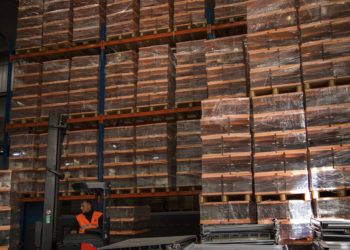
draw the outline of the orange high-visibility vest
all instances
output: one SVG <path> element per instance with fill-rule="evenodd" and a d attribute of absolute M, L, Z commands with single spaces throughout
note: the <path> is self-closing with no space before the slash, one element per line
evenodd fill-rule
<path fill-rule="evenodd" d="M 77 215 L 76 218 L 78 222 L 80 227 L 79 232 L 81 234 L 86 233 L 84 232 L 88 229 L 95 229 L 99 227 L 99 223 L 98 222 L 101 215 L 102 217 L 102 213 L 98 211 L 94 211 L 92 216 L 91 218 L 91 222 L 87 219 L 85 215 L 81 213 L 82 214 Z"/>

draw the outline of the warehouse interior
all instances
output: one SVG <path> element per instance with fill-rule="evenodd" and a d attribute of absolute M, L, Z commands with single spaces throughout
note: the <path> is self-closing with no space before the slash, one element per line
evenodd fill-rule
<path fill-rule="evenodd" d="M 65 249 L 182 249 L 186 250 L 223 249 L 308 249 L 313 250 L 350 249 L 350 0 L 46 0 L 1 0 L 0 8 L 0 250 Z"/>

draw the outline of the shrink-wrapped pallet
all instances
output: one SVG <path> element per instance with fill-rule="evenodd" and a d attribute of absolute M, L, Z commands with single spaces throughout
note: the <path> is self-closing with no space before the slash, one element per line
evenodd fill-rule
<path fill-rule="evenodd" d="M 173 54 L 169 45 L 159 45 L 148 47 L 143 47 L 139 49 L 138 70 L 137 95 L 137 108 L 140 108 L 156 106 L 161 106 L 167 108 L 173 107 L 175 99 L 175 59 Z"/>
<path fill-rule="evenodd" d="M 243 41 L 246 36 L 236 36 L 234 37 L 228 37 L 209 40 L 205 41 L 206 59 L 206 65 L 208 88 L 208 97 L 211 99 L 226 97 L 245 97 L 247 88 L 246 83 L 246 71 L 243 47 Z"/>
<path fill-rule="evenodd" d="M 136 186 L 135 158 L 135 126 L 128 126 L 124 127 L 114 127 L 106 128 L 104 132 L 104 179 L 109 180 L 113 189 L 120 190 L 125 189 L 129 190 L 133 190 Z"/>
<path fill-rule="evenodd" d="M 43 47 L 54 48 L 58 46 L 62 46 L 65 47 L 70 46 L 72 40 L 73 24 L 73 19 L 72 0 L 44 0 L 43 28 Z"/>
<path fill-rule="evenodd" d="M 206 99 L 208 96 L 207 83 L 206 72 L 205 55 L 205 51 L 204 40 L 200 40 L 196 41 L 192 41 L 177 43 L 176 46 L 176 58 L 177 62 L 176 67 L 176 103 L 179 104 L 179 103 L 196 102 Z"/>
<path fill-rule="evenodd" d="M 157 33 L 165 31 L 170 31 L 173 27 L 174 5 L 174 0 L 144 0 L 140 2 L 140 31 L 141 35 L 148 33 Z"/>
<path fill-rule="evenodd" d="M 23 61 L 24 62 L 18 62 L 15 66 L 14 73 L 13 86 L 12 101 L 11 116 L 11 120 L 32 119 L 39 117 L 40 111 L 40 99 L 41 89 L 40 91 L 42 76 L 42 67 L 41 63 L 31 62 L 31 63 Z"/>
<path fill-rule="evenodd" d="M 69 114 L 97 113 L 97 108 L 99 92 L 99 56 L 95 55 L 93 56 L 87 56 L 73 57 L 71 63 L 70 77 L 69 90 Z"/>
<path fill-rule="evenodd" d="M 41 90 L 41 117 L 48 117 L 51 112 L 59 112 L 63 114 L 68 114 L 69 89 L 70 69 L 70 59 L 62 59 L 60 60 L 48 61 L 43 63 L 42 83 Z"/>
<path fill-rule="evenodd" d="M 176 178 L 176 187 L 196 186 L 200 186 L 201 184 L 202 160 L 201 162 L 202 150 L 202 145 L 200 127 L 200 120 L 187 120 L 183 121 L 177 121 L 177 130 L 176 139 L 177 137 L 176 156 L 177 169 Z"/>
<path fill-rule="evenodd" d="M 71 185 L 73 183 L 82 181 L 86 182 L 91 181 L 97 181 L 97 163 L 98 159 L 97 154 L 98 154 L 97 145 L 97 129 L 89 129 L 87 130 L 76 130 L 68 131 L 67 136 L 67 148 L 64 153 L 61 157 L 61 170 L 64 173 L 65 177 L 63 181 L 60 185 L 60 192 L 64 192 L 68 194 L 74 191 Z"/>
<path fill-rule="evenodd" d="M 231 22 L 243 20 L 246 20 L 247 14 L 247 1 L 245 0 L 216 0 L 215 3 L 214 14 L 215 12 L 215 22 L 218 23 Z"/>
<path fill-rule="evenodd" d="M 105 21 L 105 12 L 106 4 L 105 0 L 73 0 L 73 42 L 77 42 L 81 43 L 82 42 L 99 41 L 102 27 L 102 25 Z"/>
<path fill-rule="evenodd" d="M 110 217 L 110 232 L 111 238 L 115 238 L 123 236 L 132 235 L 138 235 L 149 231 L 150 221 L 150 216 L 151 214 L 149 206 L 113 206 L 107 208 L 107 212 Z"/>
<path fill-rule="evenodd" d="M 22 51 L 34 49 L 39 49 L 42 45 L 43 21 L 43 0 L 19 0 L 17 23 L 17 27 L 16 48 L 17 51 Z"/>
<path fill-rule="evenodd" d="M 193 27 L 202 26 L 206 23 L 205 14 L 205 0 L 174 0 L 174 25 L 175 29 L 189 29 Z"/>
<path fill-rule="evenodd" d="M 157 123 L 158 124 L 136 126 L 136 166 L 137 188 L 172 188 L 175 184 L 175 177 L 176 173 L 175 160 L 175 149 L 176 151 L 175 135 L 176 129 L 175 124 Z"/>
<path fill-rule="evenodd" d="M 126 51 L 122 52 L 117 52 L 112 54 L 108 54 L 107 57 L 105 69 L 105 109 L 107 113 L 109 113 L 120 110 L 125 109 L 131 110 L 135 109 L 136 103 L 136 94 L 137 72 L 137 54 L 133 51 Z"/>
<path fill-rule="evenodd" d="M 122 0 L 124 1 L 116 0 L 107 0 L 106 14 L 107 36 L 107 40 L 111 40 L 117 38 L 121 38 L 125 36 L 134 36 L 138 34 L 139 24 L 139 2 L 136 0 Z"/>

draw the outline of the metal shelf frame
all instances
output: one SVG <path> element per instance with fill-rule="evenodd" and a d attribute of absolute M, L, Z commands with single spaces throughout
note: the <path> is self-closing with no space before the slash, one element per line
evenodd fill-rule
<path fill-rule="evenodd" d="M 159 41 L 166 39 L 172 39 L 181 38 L 197 34 L 207 35 L 207 39 L 211 39 L 215 38 L 215 32 L 217 31 L 246 26 L 246 21 L 242 21 L 220 24 L 214 24 L 213 8 L 207 4 L 205 5 L 207 26 L 184 30 L 180 30 L 134 37 L 110 41 L 106 41 L 106 25 L 102 24 L 100 31 L 100 37 L 99 42 L 93 44 L 73 46 L 72 47 L 20 54 L 10 54 L 9 59 L 8 76 L 6 102 L 5 128 L 4 147 L 4 162 L 8 163 L 9 149 L 9 133 L 10 129 L 23 128 L 44 127 L 48 126 L 48 121 L 30 122 L 19 124 L 10 124 L 11 85 L 12 77 L 12 66 L 15 61 L 24 59 L 31 60 L 36 60 L 47 57 L 63 55 L 68 53 L 77 52 L 82 52 L 93 49 L 99 49 L 99 92 L 98 115 L 94 117 L 85 117 L 68 119 L 68 124 L 98 123 L 98 181 L 103 181 L 103 156 L 104 132 L 105 122 L 118 120 L 140 118 L 164 116 L 171 116 L 189 113 L 201 112 L 201 106 L 150 111 L 124 114 L 105 115 L 105 73 L 106 55 L 109 48 L 140 43 L 142 42 Z M 127 198 L 150 197 L 179 196 L 198 195 L 201 191 L 189 191 L 187 192 L 163 192 L 136 194 L 125 194 L 111 195 L 111 198 Z M 81 199 L 92 198 L 85 196 L 60 197 L 62 199 Z M 41 201 L 41 198 L 28 198 L 20 200 L 26 202 Z"/>

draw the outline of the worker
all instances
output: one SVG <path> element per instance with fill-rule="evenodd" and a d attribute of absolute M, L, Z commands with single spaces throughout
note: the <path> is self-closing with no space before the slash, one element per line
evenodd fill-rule
<path fill-rule="evenodd" d="M 81 234 L 87 233 L 86 230 L 95 229 L 102 229 L 103 225 L 103 213 L 92 209 L 92 203 L 89 201 L 83 201 L 81 204 L 81 211 L 83 212 L 76 216 L 76 219 L 78 231 Z"/>

